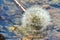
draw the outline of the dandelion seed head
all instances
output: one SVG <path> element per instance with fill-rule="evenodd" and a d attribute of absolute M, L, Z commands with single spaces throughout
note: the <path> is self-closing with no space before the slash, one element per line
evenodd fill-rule
<path fill-rule="evenodd" d="M 51 20 L 51 18 L 49 14 L 49 12 L 48 12 L 44 9 L 43 8 L 36 5 L 35 6 L 31 6 L 33 7 L 27 9 L 25 13 L 23 15 L 22 20 L 22 24 L 25 28 L 27 24 L 28 26 L 27 27 L 31 26 L 29 25 L 31 24 L 35 24 L 36 26 L 36 24 L 40 26 L 38 27 L 42 26 L 43 28 L 42 29 L 46 28 L 49 24 Z M 32 20 L 34 16 L 37 16 L 33 19 L 36 21 L 35 23 L 30 21 Z M 39 20 L 37 22 L 37 20 L 38 18 Z M 37 18 L 37 19 L 36 19 L 36 18 Z"/>

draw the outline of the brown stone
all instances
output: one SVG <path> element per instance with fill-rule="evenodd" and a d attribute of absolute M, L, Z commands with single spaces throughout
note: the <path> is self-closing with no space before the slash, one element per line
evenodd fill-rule
<path fill-rule="evenodd" d="M 4 35 L 0 34 L 0 40 L 5 40 L 5 39 Z"/>

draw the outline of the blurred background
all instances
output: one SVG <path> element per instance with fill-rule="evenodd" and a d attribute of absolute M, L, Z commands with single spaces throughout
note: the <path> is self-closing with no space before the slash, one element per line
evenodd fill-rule
<path fill-rule="evenodd" d="M 6 40 L 19 40 L 19 37 L 17 38 L 18 37 L 14 38 L 15 36 L 15 34 L 11 32 L 8 31 L 7 27 L 9 27 L 15 25 L 21 25 L 21 20 L 23 12 L 24 13 L 22 9 L 13 1 L 15 0 L 0 0 L 0 34 L 3 34 L 5 36 Z M 51 28 L 51 35 L 53 36 L 49 37 L 49 40 L 60 40 L 60 0 L 16 0 L 26 9 L 32 6 L 33 5 L 39 5 L 39 6 L 44 8 L 45 9 L 50 13 L 51 17 L 52 18 L 54 23 L 54 27 Z M 53 30 L 53 31 L 52 32 L 52 30 Z"/>

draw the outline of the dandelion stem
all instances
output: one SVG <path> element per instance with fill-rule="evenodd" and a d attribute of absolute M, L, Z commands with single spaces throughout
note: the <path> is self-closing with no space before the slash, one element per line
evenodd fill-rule
<path fill-rule="evenodd" d="M 21 6 L 21 9 L 25 12 L 26 11 L 24 7 L 16 0 L 13 1 L 16 3 L 20 8 Z"/>

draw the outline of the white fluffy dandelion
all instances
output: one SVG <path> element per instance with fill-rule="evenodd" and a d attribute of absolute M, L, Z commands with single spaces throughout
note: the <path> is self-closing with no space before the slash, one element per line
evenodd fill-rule
<path fill-rule="evenodd" d="M 44 30 L 50 24 L 50 21 L 51 21 L 51 17 L 50 17 L 49 12 L 46 11 L 46 10 L 36 5 L 31 7 L 31 8 L 27 9 L 23 15 L 23 17 L 22 17 L 22 25 L 23 27 L 30 27 L 31 25 L 35 25 L 39 27 L 42 27 L 40 31 Z M 34 23 L 34 22 L 32 22 L 32 20 L 37 21 Z M 36 16 L 36 17 L 35 16 Z M 35 18 L 34 17 L 35 17 Z M 34 18 L 34 19 L 33 19 Z M 30 29 L 30 28 L 29 29 Z"/>

